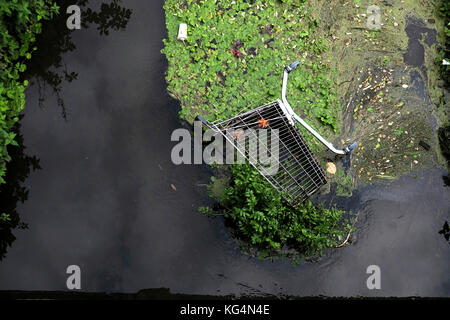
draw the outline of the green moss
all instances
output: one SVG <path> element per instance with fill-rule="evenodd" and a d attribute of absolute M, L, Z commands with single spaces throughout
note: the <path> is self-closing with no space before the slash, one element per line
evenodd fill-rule
<path fill-rule="evenodd" d="M 439 78 L 439 69 L 433 65 L 437 56 L 437 46 L 424 44 L 426 76 L 423 72 L 423 68 L 412 68 L 404 64 L 403 56 L 408 46 L 408 37 L 405 31 L 407 16 L 419 18 L 430 28 L 436 27 L 441 34 L 442 22 L 437 13 L 440 0 L 434 0 L 381 2 L 377 3 L 381 10 L 383 27 L 375 33 L 367 29 L 367 7 L 373 3 L 367 0 L 361 0 L 360 4 L 338 2 L 332 3 L 313 0 L 308 2 L 315 8 L 313 15 L 322 22 L 318 35 L 328 38 L 329 50 L 322 55 L 323 59 L 339 72 L 329 74 L 337 85 L 337 98 L 340 102 L 342 113 L 339 134 L 334 140 L 342 143 L 356 140 L 360 142 L 359 148 L 353 152 L 351 171 L 357 185 L 378 179 L 391 179 L 425 166 L 435 165 L 436 135 L 430 124 L 435 116 L 438 123 L 445 122 L 444 107 L 435 107 L 442 98 L 442 90 L 435 85 Z M 415 90 L 402 88 L 403 84 L 411 85 L 410 73 L 415 71 L 426 81 L 427 91 L 434 105 L 426 105 L 426 99 L 418 96 Z M 431 145 L 431 150 L 427 151 L 418 145 L 421 139 Z M 338 187 L 337 191 L 343 191 L 345 186 Z M 336 179 L 338 184 L 343 182 Z M 435 21 L 435 25 L 428 21 Z"/>
<path fill-rule="evenodd" d="M 230 179 L 228 177 L 224 176 L 223 177 L 217 178 L 212 179 L 212 183 L 209 186 L 208 190 L 210 194 L 213 198 L 219 198 L 223 195 L 226 188 L 229 184 L 230 183 Z"/>

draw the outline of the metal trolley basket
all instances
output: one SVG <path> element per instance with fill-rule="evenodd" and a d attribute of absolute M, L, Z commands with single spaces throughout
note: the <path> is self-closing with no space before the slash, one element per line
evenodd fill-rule
<path fill-rule="evenodd" d="M 289 73 L 298 67 L 300 62 L 296 61 L 284 69 L 281 100 L 277 100 L 238 115 L 229 119 L 209 122 L 200 116 L 196 118 L 209 128 L 222 135 L 243 156 L 247 159 L 276 190 L 283 193 L 288 201 L 303 202 L 327 182 L 326 175 L 297 127 L 295 123 L 298 122 L 316 138 L 335 154 L 342 155 L 349 154 L 358 144 L 354 142 L 342 150 L 337 149 L 310 126 L 294 112 L 286 98 L 286 90 Z M 264 147 L 265 151 L 270 153 L 270 147 L 267 142 L 258 138 L 255 129 L 266 129 L 277 133 L 279 148 L 277 163 L 278 171 L 274 174 L 269 173 L 266 167 L 257 161 L 257 149 L 245 150 L 245 139 L 236 139 L 236 132 L 242 132 L 239 130 L 247 130 L 253 138 L 258 139 L 259 145 Z"/>

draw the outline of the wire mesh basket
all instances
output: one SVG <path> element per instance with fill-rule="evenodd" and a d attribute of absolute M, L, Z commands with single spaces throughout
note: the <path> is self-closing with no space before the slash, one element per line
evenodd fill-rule
<path fill-rule="evenodd" d="M 288 74 L 298 66 L 299 62 L 295 62 L 289 66 L 285 67 L 282 88 L 282 98 L 238 115 L 229 119 L 209 122 L 200 116 L 195 118 L 216 132 L 221 134 L 235 149 L 242 156 L 256 168 L 260 173 L 275 189 L 283 194 L 289 202 L 303 202 L 328 181 L 325 173 L 297 127 L 295 123 L 299 123 L 310 132 L 334 153 L 344 155 L 350 153 L 357 145 L 357 141 L 342 150 L 336 149 L 293 111 L 286 98 L 286 91 Z M 268 172 L 267 161 L 261 160 L 261 154 L 275 161 L 276 172 Z M 258 142 L 252 145 L 251 141 Z M 276 143 L 278 148 L 273 148 Z M 272 168 L 274 164 L 270 163 Z"/>

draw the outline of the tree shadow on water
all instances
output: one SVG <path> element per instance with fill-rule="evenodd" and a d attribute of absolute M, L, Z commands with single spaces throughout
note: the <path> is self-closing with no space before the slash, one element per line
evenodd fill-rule
<path fill-rule="evenodd" d="M 125 29 L 131 17 L 132 10 L 121 6 L 122 0 L 113 0 L 101 3 L 97 11 L 86 7 L 90 4 L 88 0 L 65 0 L 57 2 L 60 8 L 60 13 L 51 20 L 43 23 L 43 33 L 37 37 L 36 46 L 38 49 L 34 54 L 27 67 L 27 71 L 23 78 L 35 80 L 39 90 L 39 107 L 44 109 L 46 97 L 45 93 L 48 85 L 56 98 L 61 111 L 62 118 L 67 121 L 68 119 L 68 110 L 64 101 L 61 95 L 62 85 L 65 81 L 69 83 L 77 79 L 78 73 L 69 71 L 62 54 L 73 51 L 77 48 L 72 41 L 72 32 L 76 32 L 81 30 L 72 30 L 68 29 L 66 24 L 67 20 L 70 15 L 66 13 L 67 7 L 71 5 L 78 5 L 81 10 L 81 24 L 82 30 L 94 25 L 101 35 L 108 36 L 110 31 L 119 31 Z"/>
<path fill-rule="evenodd" d="M 443 225 L 441 230 L 439 230 L 438 234 L 442 234 L 446 241 L 450 244 L 450 227 L 448 221 L 445 221 Z"/>
<path fill-rule="evenodd" d="M 23 137 L 20 133 L 20 121 L 15 126 L 14 130 L 16 137 L 17 146 L 9 145 L 7 150 L 13 160 L 7 163 L 7 170 L 4 178 L 6 183 L 0 185 L 0 193 L 1 197 L 0 206 L 0 261 L 5 257 L 8 249 L 16 238 L 13 233 L 13 229 L 25 229 L 29 226 L 21 221 L 19 214 L 17 211 L 17 206 L 19 202 L 24 203 L 28 197 L 28 189 L 23 185 L 32 170 L 36 170 L 41 169 L 38 158 L 34 156 L 30 156 L 25 153 L 25 149 Z"/>
<path fill-rule="evenodd" d="M 29 79 L 37 84 L 39 91 L 39 107 L 44 108 L 46 86 L 49 86 L 54 94 L 61 109 L 62 118 L 66 121 L 68 120 L 68 112 L 64 101 L 61 95 L 62 86 L 63 82 L 71 82 L 77 79 L 78 73 L 69 70 L 63 58 L 64 53 L 74 51 L 76 47 L 71 38 L 72 30 L 67 29 L 66 22 L 70 15 L 66 13 L 67 6 L 75 4 L 81 8 L 81 14 L 82 28 L 86 29 L 95 24 L 100 35 L 108 35 L 110 31 L 117 31 L 125 29 L 132 14 L 131 10 L 121 6 L 121 0 L 113 0 L 101 3 L 98 11 L 87 8 L 89 0 L 71 0 L 69 1 L 57 1 L 61 12 L 51 20 L 43 24 L 43 33 L 37 37 L 35 45 L 38 49 L 33 54 L 32 58 L 27 65 L 27 71 L 23 74 L 23 79 Z M 24 137 L 20 134 L 20 120 L 14 129 L 18 146 L 8 145 L 8 152 L 11 158 L 7 165 L 7 169 L 5 178 L 6 183 L 0 185 L 0 261 L 6 257 L 7 251 L 16 238 L 13 233 L 15 229 L 26 229 L 28 225 L 22 222 L 17 207 L 19 202 L 23 203 L 28 199 L 29 189 L 23 185 L 31 171 L 40 169 L 39 160 L 36 156 L 25 155 Z"/>

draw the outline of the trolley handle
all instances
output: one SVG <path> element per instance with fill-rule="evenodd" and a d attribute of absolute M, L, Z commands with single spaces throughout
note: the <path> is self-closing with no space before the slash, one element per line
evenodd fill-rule
<path fill-rule="evenodd" d="M 203 125 L 209 126 L 209 124 L 207 120 L 203 117 L 199 115 L 197 115 L 195 119 L 195 121 L 199 121 L 202 122 Z"/>
<path fill-rule="evenodd" d="M 348 154 L 358 146 L 358 142 L 356 141 L 354 142 L 344 149 L 345 153 Z"/>
<path fill-rule="evenodd" d="M 299 61 L 294 61 L 293 63 L 288 66 L 285 67 L 285 70 L 289 73 L 297 68 L 300 63 Z"/>
<path fill-rule="evenodd" d="M 348 154 L 358 146 L 358 144 L 356 141 L 351 144 L 344 149 L 343 150 L 337 149 L 333 146 L 333 144 L 329 142 L 324 138 L 316 131 L 311 127 L 300 117 L 295 113 L 287 100 L 286 96 L 288 76 L 289 73 L 297 68 L 299 64 L 299 61 L 295 61 L 290 65 L 285 67 L 284 70 L 282 89 L 282 99 L 283 105 L 292 120 L 294 120 L 298 122 L 312 134 L 316 138 L 321 142 L 329 149 L 336 154 L 343 155 Z"/>

